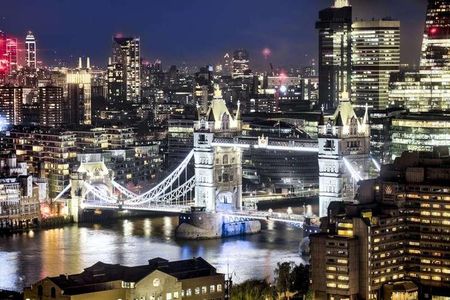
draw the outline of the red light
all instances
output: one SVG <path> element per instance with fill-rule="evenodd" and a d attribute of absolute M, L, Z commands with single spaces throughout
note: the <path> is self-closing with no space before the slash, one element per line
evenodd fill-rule
<path fill-rule="evenodd" d="M 438 33 L 438 28 L 434 27 L 433 27 L 429 29 L 429 34 L 432 35 L 436 35 L 434 34 Z"/>

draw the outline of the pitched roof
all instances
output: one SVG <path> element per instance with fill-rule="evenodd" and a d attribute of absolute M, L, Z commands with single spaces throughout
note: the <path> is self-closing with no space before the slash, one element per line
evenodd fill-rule
<path fill-rule="evenodd" d="M 103 284 L 112 281 L 138 282 L 153 272 L 157 270 L 172 276 L 180 280 L 191 278 L 203 277 L 217 274 L 216 269 L 201 257 L 178 261 L 169 262 L 168 260 L 159 257 L 149 260 L 147 265 L 143 265 L 130 267 L 117 264 L 107 264 L 100 261 L 87 268 L 81 273 L 67 276 L 63 275 L 55 277 L 47 277 L 63 290 L 66 295 L 75 295 L 95 291 L 106 290 L 111 287 Z"/>

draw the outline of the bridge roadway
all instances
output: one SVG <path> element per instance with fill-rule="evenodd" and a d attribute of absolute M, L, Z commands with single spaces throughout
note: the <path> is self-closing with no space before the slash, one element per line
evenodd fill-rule
<path fill-rule="evenodd" d="M 307 139 L 289 139 L 261 137 L 250 137 L 240 136 L 238 137 L 215 137 L 212 143 L 213 146 L 219 146 L 228 147 L 232 146 L 244 149 L 249 149 L 251 148 L 256 149 L 279 150 L 290 151 L 309 152 L 316 153 L 319 151 L 318 146 L 318 142 L 313 140 Z"/>
<path fill-rule="evenodd" d="M 257 220 L 281 222 L 299 226 L 301 227 L 305 222 L 305 216 L 303 215 L 273 212 L 267 211 L 245 210 L 240 210 L 240 211 L 220 213 L 223 215 L 234 218 L 240 218 L 250 220 Z M 123 205 L 86 202 L 82 204 L 82 209 L 88 209 L 95 210 L 99 209 L 108 210 L 123 210 L 156 212 L 175 213 L 173 214 L 182 213 L 187 213 L 191 212 L 191 205 L 150 205 L 152 206 L 144 205 L 140 206 L 130 205 Z"/>

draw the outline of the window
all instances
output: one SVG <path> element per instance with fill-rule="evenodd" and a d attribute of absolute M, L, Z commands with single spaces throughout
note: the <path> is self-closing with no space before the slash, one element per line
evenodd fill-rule
<path fill-rule="evenodd" d="M 202 294 L 206 294 L 207 292 L 207 287 L 206 286 L 202 286 Z"/>
<path fill-rule="evenodd" d="M 43 296 L 43 289 L 42 285 L 39 285 L 38 288 L 38 296 Z"/>
<path fill-rule="evenodd" d="M 210 285 L 210 293 L 214 293 L 215 291 L 215 285 Z"/>
<path fill-rule="evenodd" d="M 198 295 L 200 294 L 200 287 L 196 287 L 195 290 L 195 294 Z"/>
<path fill-rule="evenodd" d="M 176 299 L 180 298 L 179 297 L 179 292 L 174 292 L 173 294 L 173 298 Z"/>
<path fill-rule="evenodd" d="M 224 154 L 226 155 L 223 155 L 223 162 L 224 166 L 226 164 L 228 164 L 228 155 Z"/>
<path fill-rule="evenodd" d="M 221 284 L 217 284 L 217 292 L 222 292 L 222 285 Z"/>
<path fill-rule="evenodd" d="M 192 290 L 191 289 L 187 289 L 186 292 L 186 296 L 191 296 L 192 294 Z"/>
<path fill-rule="evenodd" d="M 170 293 L 166 293 L 166 300 L 172 300 L 172 293 L 168 292 Z"/>
<path fill-rule="evenodd" d="M 56 298 L 56 291 L 55 287 L 52 287 L 51 290 L 51 298 Z"/>

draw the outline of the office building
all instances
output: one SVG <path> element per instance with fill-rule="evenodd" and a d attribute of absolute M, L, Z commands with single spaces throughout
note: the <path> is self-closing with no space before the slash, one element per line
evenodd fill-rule
<path fill-rule="evenodd" d="M 91 83 L 91 79 L 89 58 L 87 58 L 86 67 L 83 69 L 82 60 L 80 57 L 78 68 L 67 73 L 67 101 L 65 106 L 66 116 L 65 123 L 69 124 L 88 125 L 92 124 L 92 106 Z"/>
<path fill-rule="evenodd" d="M 252 76 L 251 71 L 249 65 L 249 55 L 246 49 L 238 49 L 233 52 L 232 63 L 232 78 L 234 79 L 241 78 L 247 78 Z M 224 59 L 228 59 L 225 56 Z"/>
<path fill-rule="evenodd" d="M 335 109 L 338 105 L 340 100 L 340 96 L 342 92 L 350 92 L 351 86 L 351 44 L 352 8 L 347 0 L 336 0 L 334 6 L 324 9 L 319 12 L 319 19 L 316 24 L 319 34 L 319 103 L 327 110 Z"/>
<path fill-rule="evenodd" d="M 36 69 L 37 67 L 37 55 L 36 40 L 32 32 L 30 31 L 29 31 L 26 36 L 25 42 L 26 50 L 26 66 L 32 69 Z"/>
<path fill-rule="evenodd" d="M 450 109 L 450 55 L 448 54 L 450 50 L 450 6 L 447 1 L 439 0 L 429 0 L 423 37 L 419 72 L 410 72 L 397 76 L 398 83 L 394 81 L 391 85 L 391 90 L 389 93 L 391 104 L 403 103 L 406 108 L 413 112 L 424 112 Z"/>
<path fill-rule="evenodd" d="M 362 110 L 367 103 L 370 107 L 377 110 L 387 108 L 389 103 L 389 81 L 391 72 L 399 72 L 400 64 L 400 22 L 391 20 L 384 19 L 382 20 L 360 21 L 355 21 L 352 26 L 352 76 L 351 80 L 352 86 L 352 102 L 357 110 Z"/>
<path fill-rule="evenodd" d="M 115 104 L 134 103 L 140 103 L 141 99 L 141 67 L 140 44 L 140 38 L 128 37 L 113 37 L 113 54 L 108 65 L 108 100 Z"/>
<path fill-rule="evenodd" d="M 416 108 L 420 111 L 422 106 L 426 106 L 428 110 L 450 110 L 450 41 L 450 4 L 444 0 L 429 0 L 427 10 L 425 28 L 422 45 L 422 52 L 420 62 L 420 69 L 421 81 L 428 93 L 428 97 L 423 97 L 421 101 L 415 104 Z"/>
<path fill-rule="evenodd" d="M 391 140 L 392 120 L 406 112 L 405 110 L 397 107 L 387 108 L 389 109 L 376 110 L 372 110 L 369 112 L 370 126 L 370 153 L 372 157 L 377 163 L 381 164 L 385 164 L 391 162 Z"/>
<path fill-rule="evenodd" d="M 431 152 L 405 152 L 393 164 L 384 166 L 378 179 L 361 182 L 355 201 L 347 203 L 334 203 L 330 205 L 328 217 L 322 220 L 322 233 L 310 236 L 311 242 L 311 250 L 312 290 L 316 299 L 448 299 L 450 284 L 450 268 L 448 250 L 450 246 L 449 229 L 450 206 L 448 202 L 450 198 L 450 187 L 449 183 L 450 165 L 448 146 L 436 148 Z"/>
<path fill-rule="evenodd" d="M 54 277 L 47 277 L 26 288 L 24 292 L 24 299 L 34 300 L 67 299 L 82 299 L 86 300 L 107 299 L 120 299 L 124 300 L 145 299 L 160 299 L 168 300 L 185 299 L 202 300 L 225 299 L 225 275 L 217 272 L 215 268 L 202 258 L 196 258 L 171 262 L 161 258 L 155 258 L 148 261 L 149 264 L 130 267 L 117 264 L 110 264 L 99 262 L 87 268 L 81 274 L 67 275 L 62 275 Z"/>
<path fill-rule="evenodd" d="M 432 151 L 433 147 L 438 146 L 450 146 L 450 114 L 438 112 L 424 112 L 422 113 L 408 113 L 402 114 L 393 118 L 390 131 L 390 157 L 393 161 L 396 157 L 400 157 L 403 152 L 408 151 Z"/>
<path fill-rule="evenodd" d="M 21 87 L 7 86 L 0 86 L 0 118 L 4 119 L 8 125 L 20 125 L 22 122 L 22 98 L 23 96 Z"/>
<path fill-rule="evenodd" d="M 49 86 L 39 87 L 39 124 L 42 126 L 50 126 L 54 127 L 59 126 L 65 122 L 63 113 L 65 108 L 63 94 L 63 88 L 58 86 L 48 85 Z"/>

